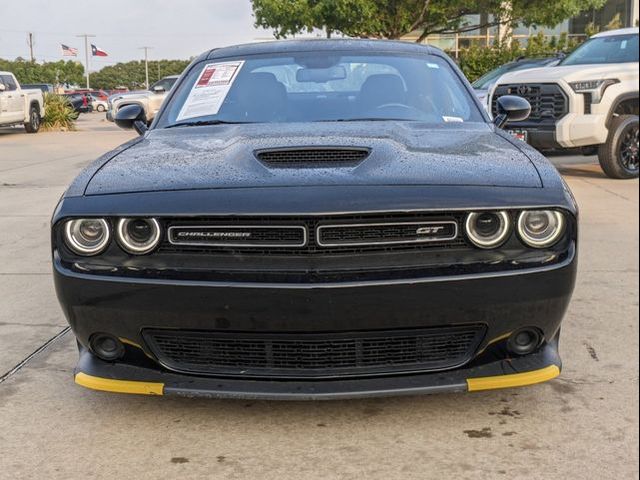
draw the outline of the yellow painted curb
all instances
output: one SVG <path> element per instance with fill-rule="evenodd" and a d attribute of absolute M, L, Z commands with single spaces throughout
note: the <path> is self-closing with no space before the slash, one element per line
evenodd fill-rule
<path fill-rule="evenodd" d="M 528 372 L 513 374 L 508 374 L 497 376 L 474 378 L 467 379 L 468 391 L 477 391 L 499 389 L 525 386 L 544 382 L 553 379 L 560 375 L 560 368 L 554 364 L 545 368 Z"/>
<path fill-rule="evenodd" d="M 81 372 L 75 375 L 75 383 L 84 387 L 95 390 L 120 393 L 151 395 L 163 395 L 164 383 L 158 383 L 109 379 L 92 376 Z"/>

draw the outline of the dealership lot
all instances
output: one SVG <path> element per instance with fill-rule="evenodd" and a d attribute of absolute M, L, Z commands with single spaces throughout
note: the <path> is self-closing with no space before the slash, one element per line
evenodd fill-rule
<path fill-rule="evenodd" d="M 609 181 L 590 157 L 553 157 L 572 188 L 581 207 L 581 247 L 578 286 L 564 326 L 561 348 L 565 367 L 561 377 L 547 384 L 521 389 L 472 394 L 311 403 L 285 403 L 197 400 L 127 396 L 94 392 L 77 387 L 71 378 L 78 352 L 56 300 L 50 273 L 48 226 L 50 215 L 65 187 L 86 163 L 133 136 L 104 121 L 101 114 L 82 115 L 78 132 L 26 135 L 22 129 L 0 129 L 0 375 L 8 373 L 0 384 L 0 478 L 121 478 L 352 478 L 634 478 L 638 473 L 638 181 Z M 20 363 L 45 346 L 24 365 Z"/>

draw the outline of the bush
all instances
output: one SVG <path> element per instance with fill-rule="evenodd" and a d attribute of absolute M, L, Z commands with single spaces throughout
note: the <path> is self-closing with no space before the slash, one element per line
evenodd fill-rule
<path fill-rule="evenodd" d="M 563 33 L 559 38 L 553 37 L 548 39 L 541 33 L 529 38 L 526 47 L 522 47 L 516 39 L 509 44 L 505 43 L 496 43 L 490 47 L 473 46 L 462 51 L 459 56 L 459 63 L 462 70 L 468 79 L 472 82 L 488 72 L 506 63 L 521 57 L 529 57 L 550 56 L 562 52 L 568 53 L 577 47 L 578 43 Z"/>
<path fill-rule="evenodd" d="M 53 94 L 45 94 L 44 98 L 45 108 L 45 114 L 42 120 L 42 129 L 50 131 L 64 131 L 75 130 L 75 121 L 78 117 L 78 113 L 75 112 L 68 99 L 62 96 Z"/>

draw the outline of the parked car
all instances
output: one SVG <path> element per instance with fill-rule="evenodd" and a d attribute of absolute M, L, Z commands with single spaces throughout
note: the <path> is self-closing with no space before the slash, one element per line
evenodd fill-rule
<path fill-rule="evenodd" d="M 514 61 L 505 64 L 489 72 L 472 83 L 472 85 L 481 103 L 490 111 L 490 107 L 488 103 L 488 94 L 491 88 L 501 76 L 509 72 L 523 70 L 540 67 L 548 67 L 557 65 L 565 56 L 562 54 L 546 57 L 521 57 Z"/>
<path fill-rule="evenodd" d="M 548 380 L 561 373 L 557 338 L 576 281 L 577 209 L 568 187 L 545 157 L 500 129 L 505 121 L 523 120 L 531 109 L 527 101 L 516 96 L 502 96 L 494 122 L 475 100 L 473 90 L 450 58 L 437 48 L 410 43 L 343 39 L 274 42 L 215 49 L 196 58 L 166 100 L 151 127 L 141 104 L 120 108 L 114 121 L 123 128 L 134 128 L 142 135 L 100 158 L 75 179 L 56 208 L 52 223 L 54 277 L 58 298 L 79 343 L 80 357 L 74 380 L 87 388 L 130 393 L 283 399 L 318 399 L 482 390 L 526 385 Z"/>
<path fill-rule="evenodd" d="M 91 93 L 93 111 L 94 110 L 98 112 L 106 112 L 108 107 L 108 102 L 102 98 L 97 97 Z"/>
<path fill-rule="evenodd" d="M 45 111 L 43 92 L 39 89 L 24 89 L 11 72 L 4 72 L 0 71 L 0 126 L 24 125 L 25 130 L 29 133 L 36 133 L 39 131 Z"/>
<path fill-rule="evenodd" d="M 113 121 L 118 111 L 125 106 L 133 105 L 137 105 L 141 106 L 144 112 L 146 122 L 150 124 L 171 89 L 178 78 L 177 74 L 165 77 L 152 85 L 149 90 L 137 91 L 121 94 L 113 95 L 109 98 L 107 116 L 108 121 Z"/>
<path fill-rule="evenodd" d="M 42 94 L 47 94 L 47 93 L 51 94 L 55 93 L 55 89 L 53 85 L 51 84 L 23 84 L 22 87 L 24 89 L 39 89 L 44 93 Z"/>
<path fill-rule="evenodd" d="M 505 74 L 495 85 L 492 95 L 492 109 L 497 112 L 497 100 L 504 95 L 518 94 L 529 100 L 533 108 L 532 115 L 524 121 L 510 123 L 509 128 L 540 150 L 569 151 L 578 149 L 587 154 L 597 153 L 602 168 L 609 177 L 621 179 L 638 177 L 639 170 L 638 155 L 639 146 L 638 141 L 639 83 L 638 27 L 605 32 L 595 35 L 563 60 L 553 69 L 542 68 Z"/>
<path fill-rule="evenodd" d="M 93 104 L 92 106 L 93 98 L 87 93 L 68 93 L 62 95 L 67 98 L 76 113 L 87 113 L 93 111 Z"/>

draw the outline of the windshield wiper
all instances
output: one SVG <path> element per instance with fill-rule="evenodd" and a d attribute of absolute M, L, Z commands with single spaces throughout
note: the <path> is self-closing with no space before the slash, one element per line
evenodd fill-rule
<path fill-rule="evenodd" d="M 184 127 L 195 126 L 218 125 L 224 125 L 247 124 L 252 122 L 231 121 L 217 120 L 200 120 L 202 121 L 197 121 L 181 122 L 170 125 L 164 128 Z"/>
<path fill-rule="evenodd" d="M 343 119 L 323 120 L 319 120 L 312 122 L 314 123 L 337 122 L 347 122 L 370 121 L 421 121 L 417 119 L 399 118 L 392 118 L 370 117 L 362 117 L 360 118 L 349 118 Z"/>

